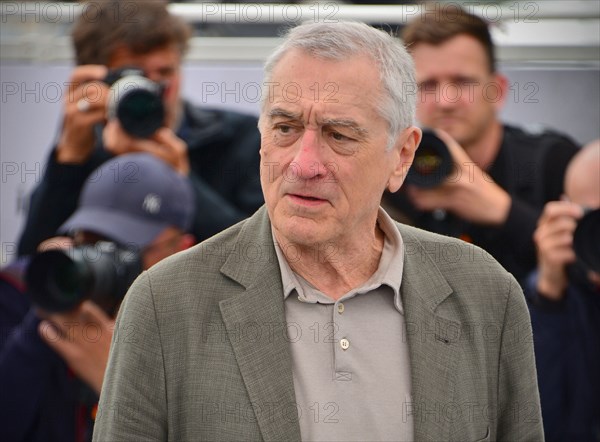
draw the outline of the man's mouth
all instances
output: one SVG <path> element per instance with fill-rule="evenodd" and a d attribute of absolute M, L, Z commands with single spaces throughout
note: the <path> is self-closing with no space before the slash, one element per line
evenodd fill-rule
<path fill-rule="evenodd" d="M 452 115 L 442 115 L 437 118 L 437 120 L 438 124 L 443 125 L 452 124 L 456 124 L 459 120 L 458 116 Z"/>
<path fill-rule="evenodd" d="M 327 202 L 327 200 L 322 198 L 317 197 L 312 195 L 306 195 L 289 193 L 288 195 L 292 201 L 298 204 L 308 206 L 313 206 L 321 204 Z"/>

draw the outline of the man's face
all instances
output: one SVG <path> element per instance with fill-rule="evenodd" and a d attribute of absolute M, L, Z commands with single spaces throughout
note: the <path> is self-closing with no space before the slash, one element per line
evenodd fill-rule
<path fill-rule="evenodd" d="M 398 142 L 390 152 L 386 151 L 388 136 L 388 123 L 376 112 L 376 104 L 381 92 L 379 77 L 373 61 L 365 57 L 356 57 L 340 62 L 317 59 L 302 51 L 292 50 L 283 57 L 273 71 L 269 96 L 261 116 L 261 182 L 269 215 L 277 237 L 302 246 L 349 241 L 353 236 L 373 233 L 378 208 L 382 194 L 387 185 L 397 190 L 405 175 L 395 170 L 412 161 L 412 154 Z"/>
<path fill-rule="evenodd" d="M 477 142 L 482 135 L 496 121 L 496 114 L 502 104 L 504 96 L 502 92 L 503 78 L 496 74 L 491 73 L 487 57 L 483 47 L 478 41 L 468 35 L 459 35 L 437 46 L 421 43 L 416 44 L 411 50 L 414 59 L 419 89 L 417 97 L 417 117 L 422 125 L 443 129 L 465 147 Z"/>
<path fill-rule="evenodd" d="M 153 240 L 151 244 L 145 247 L 142 254 L 142 261 L 143 269 L 146 270 L 163 259 L 171 255 L 183 250 L 191 246 L 191 243 L 187 243 L 189 235 L 187 235 L 179 229 L 174 227 L 167 227 Z"/>
<path fill-rule="evenodd" d="M 193 238 L 189 235 L 177 228 L 169 226 L 164 229 L 161 233 L 157 235 L 151 243 L 142 249 L 140 249 L 141 255 L 141 262 L 143 270 L 146 270 L 163 259 L 173 254 L 186 249 L 193 245 Z M 100 241 L 105 241 L 112 242 L 112 240 L 103 236 L 90 231 L 77 231 L 73 239 L 62 237 L 56 237 L 43 242 L 38 249 L 40 252 L 54 248 L 61 248 L 66 249 L 74 246 L 89 245 L 93 245 Z M 134 243 L 126 245 L 128 247 L 136 247 Z"/>
<path fill-rule="evenodd" d="M 117 49 L 109 61 L 108 66 L 111 70 L 127 66 L 135 66 L 141 68 L 145 73 L 148 78 L 156 82 L 163 83 L 166 87 L 164 95 L 164 101 L 167 111 L 167 126 L 171 123 L 178 105 L 180 93 L 181 81 L 181 54 L 178 48 L 174 45 L 157 49 L 146 54 L 136 54 L 124 47 Z"/>

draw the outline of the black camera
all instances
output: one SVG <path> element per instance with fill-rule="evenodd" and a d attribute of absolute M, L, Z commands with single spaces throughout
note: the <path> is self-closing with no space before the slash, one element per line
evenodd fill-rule
<path fill-rule="evenodd" d="M 29 295 L 34 305 L 48 312 L 65 312 L 74 308 L 85 299 L 90 299 L 108 311 L 114 308 L 123 298 L 129 287 L 142 270 L 141 257 L 137 251 L 119 247 L 115 243 L 102 241 L 92 245 L 79 246 L 66 250 L 51 250 L 34 255 L 27 268 L 25 276 Z"/>
<path fill-rule="evenodd" d="M 164 126 L 166 112 L 163 101 L 164 86 L 145 77 L 143 70 L 135 67 L 126 67 L 116 70 L 109 71 L 104 81 L 110 88 L 107 114 L 108 118 L 117 118 L 125 132 L 137 138 L 147 138 L 154 134 L 160 127 Z"/>
<path fill-rule="evenodd" d="M 429 129 L 424 129 L 422 139 L 406 178 L 406 183 L 415 185 L 422 188 L 431 188 L 440 185 L 452 171 L 453 164 L 451 155 L 446 144 Z"/>
<path fill-rule="evenodd" d="M 592 210 L 588 209 L 584 215 L 579 221 L 575 230 L 573 240 L 573 248 L 578 259 L 584 264 L 587 269 L 600 273 L 600 209 Z"/>

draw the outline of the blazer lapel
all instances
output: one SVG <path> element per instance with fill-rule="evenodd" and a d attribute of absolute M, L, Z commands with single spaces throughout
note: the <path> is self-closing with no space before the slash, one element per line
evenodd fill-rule
<path fill-rule="evenodd" d="M 221 269 L 222 273 L 241 284 L 245 289 L 240 293 L 220 302 L 221 314 L 249 396 L 254 409 L 255 416 L 264 440 L 301 440 L 294 390 L 289 343 L 286 338 L 286 323 L 282 284 L 267 213 L 264 207 L 247 221 L 241 231 L 235 248 Z"/>
<path fill-rule="evenodd" d="M 406 226 L 399 226 L 405 245 L 405 257 L 401 290 L 401 294 L 405 315 L 411 367 L 412 389 L 412 410 L 415 433 L 415 440 L 449 440 L 449 423 L 452 418 L 453 387 L 458 356 L 457 343 L 461 328 L 461 322 L 445 318 L 436 313 L 437 308 L 453 291 L 420 242 Z"/>

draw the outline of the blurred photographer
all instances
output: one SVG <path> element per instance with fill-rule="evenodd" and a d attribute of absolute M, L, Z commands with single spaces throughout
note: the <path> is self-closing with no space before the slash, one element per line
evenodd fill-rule
<path fill-rule="evenodd" d="M 585 146 L 570 162 L 565 178 L 565 200 L 549 202 L 545 207 L 534 236 L 539 262 L 537 271 L 529 276 L 525 289 L 532 321 L 534 343 L 545 435 L 547 441 L 600 441 L 600 267 L 600 221 L 596 210 L 600 209 L 600 139 Z M 584 209 L 592 209 L 585 216 Z"/>
<path fill-rule="evenodd" d="M 536 264 L 532 234 L 545 203 L 559 198 L 562 193 L 562 182 L 567 163 L 577 150 L 577 146 L 567 137 L 554 131 L 534 132 L 504 124 L 498 117 L 508 92 L 508 79 L 497 70 L 494 47 L 487 23 L 479 17 L 453 7 L 451 12 L 422 15 L 403 28 L 402 37 L 414 59 L 417 78 L 417 118 L 422 125 L 445 131 L 448 136 L 443 139 L 451 151 L 455 168 L 441 185 L 427 188 L 408 183 L 399 193 L 386 195 L 386 204 L 400 220 L 427 230 L 462 239 L 484 248 L 521 282 Z M 415 162 L 419 157 L 419 150 L 425 147 L 423 142 L 417 151 Z"/>
<path fill-rule="evenodd" d="M 19 243 L 19 256 L 33 253 L 41 242 L 53 236 L 56 230 L 74 211 L 84 181 L 100 164 L 115 155 L 138 152 L 148 152 L 160 158 L 182 173 L 189 173 L 197 206 L 203 208 L 203 215 L 195 217 L 191 230 L 200 242 L 253 213 L 263 202 L 259 179 L 259 136 L 256 117 L 229 111 L 196 107 L 180 97 L 182 61 L 188 47 L 191 29 L 184 21 L 168 13 L 166 2 L 147 0 L 99 0 L 84 3 L 87 7 L 78 18 L 71 31 L 77 67 L 73 70 L 65 93 L 62 124 L 47 162 L 42 180 L 32 195 L 27 219 Z M 159 99 L 148 116 L 148 102 L 137 98 L 125 103 L 125 94 L 133 89 L 152 91 Z M 131 75 L 130 69 L 137 70 L 137 75 Z M 140 121 L 134 121 L 141 112 Z"/>
<path fill-rule="evenodd" d="M 0 401 L 0 441 L 71 441 L 90 440 L 97 401 L 107 362 L 117 309 L 129 285 L 141 271 L 172 254 L 190 247 L 196 240 L 188 232 L 194 213 L 193 191 L 188 179 L 154 156 L 146 153 L 120 155 L 105 163 L 85 183 L 77 210 L 60 228 L 58 233 L 70 235 L 47 240 L 40 247 L 40 251 L 11 273 L 5 271 L 0 293 L 0 324 L 3 334 L 0 344 L 0 378 L 2 394 Z M 133 339 L 135 330 L 124 330 L 123 339 Z M 78 264 L 67 267 L 59 265 L 61 260 Z"/>

